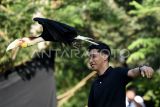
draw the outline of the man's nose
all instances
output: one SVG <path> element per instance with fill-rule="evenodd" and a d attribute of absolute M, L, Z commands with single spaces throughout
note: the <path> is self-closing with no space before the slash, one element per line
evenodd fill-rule
<path fill-rule="evenodd" d="M 92 63 L 93 59 L 91 56 L 89 59 L 89 63 Z"/>

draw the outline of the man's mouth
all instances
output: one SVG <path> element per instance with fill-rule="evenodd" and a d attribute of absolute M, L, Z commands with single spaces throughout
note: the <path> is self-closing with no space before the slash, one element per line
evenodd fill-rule
<path fill-rule="evenodd" d="M 96 64 L 91 64 L 91 67 L 94 67 L 95 65 Z"/>

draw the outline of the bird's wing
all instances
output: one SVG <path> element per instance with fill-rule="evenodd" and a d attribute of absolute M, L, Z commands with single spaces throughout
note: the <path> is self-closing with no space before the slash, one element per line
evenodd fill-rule
<path fill-rule="evenodd" d="M 39 21 L 37 22 L 42 25 L 43 29 L 43 31 L 41 35 L 42 38 L 44 38 L 44 40 L 48 41 L 61 42 L 65 43 L 74 41 L 74 39 L 77 35 L 77 30 L 74 28 L 70 26 L 63 23 L 62 23 L 52 20 L 44 18 L 34 18 L 35 21 Z"/>
<path fill-rule="evenodd" d="M 42 25 L 43 29 L 43 31 L 41 35 L 40 35 L 44 40 L 49 41 L 59 42 L 63 43 L 70 44 L 76 39 L 77 39 L 89 42 L 93 44 L 98 44 L 92 41 L 94 40 L 91 38 L 78 35 L 78 33 L 76 29 L 75 28 L 63 23 L 56 21 L 44 18 L 34 18 L 35 21 L 39 21 L 37 22 Z"/>

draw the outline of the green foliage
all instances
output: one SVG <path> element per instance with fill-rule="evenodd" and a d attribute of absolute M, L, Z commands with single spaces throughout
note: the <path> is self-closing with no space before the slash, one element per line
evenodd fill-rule
<path fill-rule="evenodd" d="M 131 43 L 133 44 L 129 45 L 128 49 L 133 51 L 133 52 L 129 57 L 127 60 L 127 63 L 137 63 L 138 60 L 140 65 L 141 61 L 147 60 L 149 62 L 152 57 L 152 61 L 153 60 L 157 62 L 159 62 L 159 58 L 156 57 L 159 57 L 159 53 L 160 53 L 159 49 L 160 45 L 160 38 L 141 38 Z M 149 64 L 150 65 L 151 65 L 158 68 L 160 66 L 154 66 L 154 63 L 153 65 L 151 61 Z M 160 64 L 160 63 L 156 63 L 157 65 Z"/>
<path fill-rule="evenodd" d="M 139 4 L 138 2 L 134 1 L 130 3 L 130 5 L 135 7 L 136 9 L 137 10 L 132 10 L 128 13 L 131 14 L 135 14 L 141 16 L 152 14 L 157 14 L 160 9 L 159 4 L 160 6 L 160 1 L 158 0 L 145 0 L 147 1 L 143 2 L 143 4 Z"/>

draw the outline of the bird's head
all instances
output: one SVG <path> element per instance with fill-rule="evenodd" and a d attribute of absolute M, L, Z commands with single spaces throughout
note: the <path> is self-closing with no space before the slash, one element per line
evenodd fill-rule
<path fill-rule="evenodd" d="M 25 37 L 23 38 L 14 40 L 14 41 L 10 43 L 6 50 L 6 51 L 19 47 L 23 48 L 27 47 L 31 45 L 31 39 L 27 37 Z"/>

